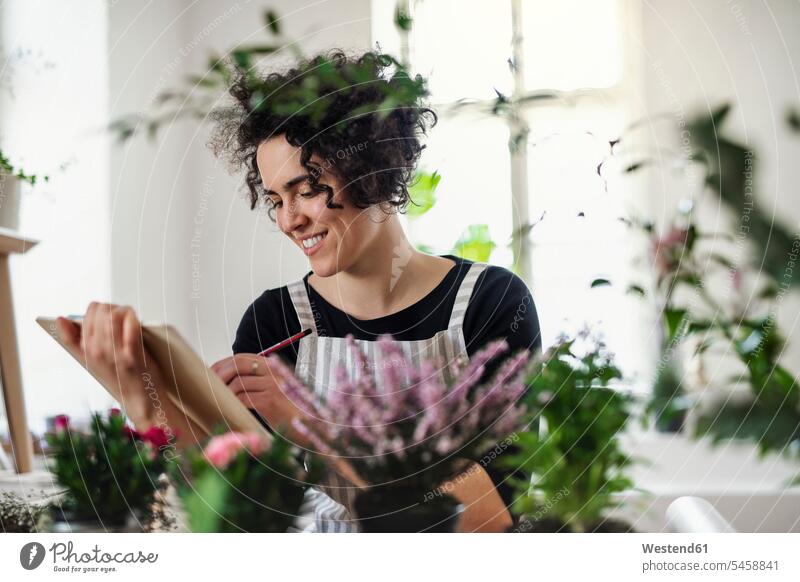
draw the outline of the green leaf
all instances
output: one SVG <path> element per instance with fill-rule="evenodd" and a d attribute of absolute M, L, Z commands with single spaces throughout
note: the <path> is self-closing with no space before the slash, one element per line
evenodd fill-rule
<path fill-rule="evenodd" d="M 649 163 L 646 161 L 639 161 L 630 164 L 623 169 L 623 173 L 632 173 L 646 166 Z"/>
<path fill-rule="evenodd" d="M 276 35 L 280 34 L 279 18 L 276 12 L 272 10 L 267 10 L 264 14 L 264 20 L 268 28 L 272 33 Z"/>
<path fill-rule="evenodd" d="M 611 285 L 611 281 L 609 279 L 605 278 L 597 278 L 592 281 L 590 285 L 590 288 L 594 288 L 604 286 L 609 286 Z"/>
<path fill-rule="evenodd" d="M 787 122 L 790 128 L 791 129 L 796 132 L 800 132 L 800 110 L 796 109 L 791 109 L 787 114 Z"/>
<path fill-rule="evenodd" d="M 211 533 L 220 531 L 219 523 L 224 512 L 225 499 L 228 489 L 222 476 L 215 472 L 209 471 L 199 477 L 194 486 L 194 492 L 184 500 L 186 512 L 189 519 L 191 531 L 199 533 Z"/>
<path fill-rule="evenodd" d="M 639 285 L 633 284 L 628 287 L 627 292 L 627 293 L 631 294 L 635 294 L 640 296 L 642 297 L 646 296 L 646 293 L 643 287 Z"/>
<path fill-rule="evenodd" d="M 274 45 L 251 45 L 242 50 L 252 55 L 265 55 L 272 54 L 280 50 L 281 47 Z"/>
<path fill-rule="evenodd" d="M 667 330 L 667 344 L 672 346 L 672 344 L 678 336 L 682 324 L 687 314 L 687 310 L 684 309 L 668 308 L 664 310 L 664 319 Z"/>
<path fill-rule="evenodd" d="M 731 109 L 731 104 L 725 103 L 710 113 L 699 115 L 687 124 L 686 133 L 691 136 L 692 146 L 700 155 L 707 167 L 707 184 L 732 211 L 738 215 L 747 207 L 748 213 L 748 237 L 757 252 L 752 254 L 753 266 L 779 280 L 786 278 L 787 283 L 794 285 L 800 284 L 800 269 L 795 269 L 787 278 L 785 268 L 786 256 L 790 253 L 794 243 L 794 233 L 757 204 L 751 207 L 752 184 L 756 183 L 757 157 L 750 147 L 726 136 L 723 125 Z"/>
<path fill-rule="evenodd" d="M 728 259 L 718 254 L 711 254 L 708 258 L 712 261 L 717 263 L 729 269 L 734 269 L 735 265 Z"/>
<path fill-rule="evenodd" d="M 232 57 L 234 62 L 238 68 L 244 71 L 249 71 L 252 65 L 251 53 L 246 50 L 240 49 L 232 52 Z"/>
<path fill-rule="evenodd" d="M 697 321 L 693 320 L 689 322 L 686 333 L 688 334 L 707 331 L 712 328 L 716 325 L 714 321 L 710 321 L 706 320 L 702 321 Z"/>
<path fill-rule="evenodd" d="M 394 18 L 394 23 L 397 28 L 402 31 L 406 32 L 410 31 L 412 27 L 413 21 L 408 12 L 404 10 L 402 5 L 398 2 L 395 9 Z"/>
<path fill-rule="evenodd" d="M 497 246 L 490 236 L 488 225 L 482 224 L 475 224 L 467 226 L 467 232 L 459 240 L 456 244 L 453 250 L 453 254 L 462 258 L 477 262 L 487 262 L 489 259 L 493 250 Z"/>
<path fill-rule="evenodd" d="M 407 209 L 407 216 L 415 218 L 420 217 L 429 211 L 436 204 L 436 190 L 442 177 L 435 171 L 432 173 L 418 171 L 409 189 L 409 194 L 412 202 Z"/>

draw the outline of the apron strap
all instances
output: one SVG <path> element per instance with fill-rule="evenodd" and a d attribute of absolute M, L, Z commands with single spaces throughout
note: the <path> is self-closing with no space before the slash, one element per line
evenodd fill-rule
<path fill-rule="evenodd" d="M 461 327 L 463 324 L 464 317 L 475 285 L 481 273 L 489 266 L 485 263 L 472 263 L 459 288 L 452 311 L 448 328 Z"/>
<path fill-rule="evenodd" d="M 287 286 L 293 305 L 300 323 L 300 330 L 311 329 L 313 335 L 317 336 L 317 330 L 307 291 L 305 285 L 304 280 L 301 279 L 292 283 Z"/>

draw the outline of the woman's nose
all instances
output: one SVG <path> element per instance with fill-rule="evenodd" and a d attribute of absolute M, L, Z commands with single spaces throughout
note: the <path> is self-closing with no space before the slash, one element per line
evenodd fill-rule
<path fill-rule="evenodd" d="M 290 234 L 295 230 L 305 225 L 308 219 L 302 211 L 298 204 L 294 200 L 285 207 L 281 228 L 284 233 Z"/>

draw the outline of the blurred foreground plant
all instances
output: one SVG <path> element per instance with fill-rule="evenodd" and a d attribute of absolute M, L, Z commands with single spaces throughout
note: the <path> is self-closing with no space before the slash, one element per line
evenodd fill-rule
<path fill-rule="evenodd" d="M 473 356 L 468 363 L 428 361 L 416 365 L 404 354 L 400 345 L 388 336 L 379 338 L 377 349 L 380 359 L 374 371 L 352 336 L 348 338 L 356 369 L 364 371 L 351 378 L 345 370 L 339 370 L 336 387 L 324 401 L 285 368 L 287 395 L 307 412 L 308 419 L 296 422 L 296 428 L 307 436 L 323 454 L 334 454 L 348 459 L 358 474 L 372 485 L 409 485 L 420 497 L 464 470 L 464 460 L 476 458 L 521 426 L 524 408 L 518 401 L 525 388 L 522 377 L 529 354 L 525 350 L 509 357 L 489 379 L 482 378 L 487 365 L 508 349 L 504 339 L 492 342 Z"/>
<path fill-rule="evenodd" d="M 118 409 L 112 409 L 106 417 L 98 413 L 93 415 L 89 434 L 73 428 L 65 415 L 56 417 L 55 430 L 46 436 L 49 447 L 49 465 L 57 481 L 66 490 L 58 508 L 67 522 L 98 521 L 103 527 L 124 525 L 131 518 L 147 523 L 158 493 L 166 489 L 166 481 L 162 478 L 171 463 L 171 456 L 162 453 L 169 445 L 168 433 L 156 426 L 141 434 L 127 425 L 125 418 Z"/>
<path fill-rule="evenodd" d="M 633 488 L 633 484 L 626 471 L 631 461 L 622 450 L 619 435 L 625 428 L 631 416 L 631 397 L 609 386 L 622 375 L 600 341 L 590 337 L 587 329 L 572 340 L 562 336 L 557 343 L 534 361 L 527 374 L 527 390 L 524 400 L 529 409 L 532 429 L 519 435 L 515 450 L 500 458 L 500 462 L 509 469 L 519 471 L 524 477 L 515 481 L 518 497 L 512 511 L 526 517 L 532 527 L 539 527 L 536 522 L 546 523 L 553 529 L 580 532 L 602 529 L 608 511 L 616 506 L 615 495 Z M 576 340 L 589 340 L 589 345 L 578 348 Z"/>
<path fill-rule="evenodd" d="M 270 442 L 259 435 L 230 432 L 212 438 L 205 447 L 188 450 L 173 475 L 191 530 L 195 532 L 284 532 L 294 524 L 299 513 L 306 486 L 317 482 L 320 474 L 320 462 L 310 459 L 308 471 L 304 469 L 298 460 L 299 450 L 276 433 Z"/>

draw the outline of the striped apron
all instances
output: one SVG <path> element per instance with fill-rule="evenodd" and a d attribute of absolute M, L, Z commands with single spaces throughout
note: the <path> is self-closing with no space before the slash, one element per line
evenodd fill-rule
<path fill-rule="evenodd" d="M 335 389 L 336 372 L 343 367 L 351 379 L 358 373 L 345 339 L 318 335 L 315 319 L 304 283 L 302 279 L 287 286 L 300 323 L 300 329 L 311 329 L 312 333 L 300 339 L 295 374 L 324 399 L 329 390 Z M 462 326 L 465 314 L 476 281 L 487 265 L 483 263 L 472 263 L 458 290 L 447 329 L 440 331 L 429 339 L 398 342 L 407 360 L 418 370 L 421 361 L 439 358 L 444 363 L 439 372 L 445 380 L 450 380 L 448 363 L 455 361 L 466 362 L 468 358 Z M 357 523 L 350 514 L 356 489 L 336 473 L 330 471 L 319 488 L 309 488 L 306 492 L 296 527 L 289 531 L 321 532 L 326 533 L 358 531 Z M 367 367 L 373 370 L 378 370 L 380 355 L 376 349 L 376 341 L 356 340 L 356 346 L 365 354 Z"/>

